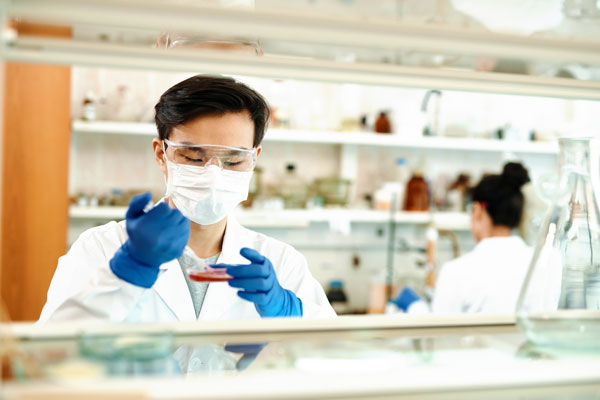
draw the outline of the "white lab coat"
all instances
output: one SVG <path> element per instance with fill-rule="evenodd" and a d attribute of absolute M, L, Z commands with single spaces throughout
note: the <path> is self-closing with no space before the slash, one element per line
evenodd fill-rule
<path fill-rule="evenodd" d="M 519 236 L 497 237 L 484 239 L 478 243 L 472 251 L 445 264 L 441 267 L 434 294 L 431 309 L 433 313 L 447 314 L 464 312 L 473 313 L 513 313 L 533 254 L 532 250 Z"/>
<path fill-rule="evenodd" d="M 157 281 L 152 288 L 146 289 L 127 283 L 113 274 L 109 267 L 109 261 L 127 238 L 125 221 L 109 223 L 84 232 L 73 245 L 67 254 L 61 257 L 49 288 L 46 302 L 39 321 L 79 320 L 83 319 L 136 322 L 193 321 L 196 317 L 189 289 L 178 261 L 173 260 L 162 265 Z M 336 315 L 329 303 L 322 288 L 309 271 L 305 257 L 292 247 L 282 242 L 242 227 L 233 217 L 228 217 L 222 251 L 217 263 L 236 264 L 250 263 L 238 253 L 243 246 L 253 248 L 268 258 L 272 263 L 281 286 L 292 291 L 302 300 L 304 318 L 328 318 Z M 231 320 L 260 318 L 253 304 L 238 297 L 237 290 L 222 282 L 209 285 L 198 320 Z"/>

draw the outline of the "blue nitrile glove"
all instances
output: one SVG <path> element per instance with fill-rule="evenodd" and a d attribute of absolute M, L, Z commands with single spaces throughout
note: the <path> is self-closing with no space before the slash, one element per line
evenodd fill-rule
<path fill-rule="evenodd" d="M 265 257 L 255 250 L 248 248 L 242 248 L 240 254 L 251 262 L 251 264 L 241 265 L 217 265 L 217 267 L 227 267 L 227 273 L 234 277 L 228 282 L 231 287 L 243 289 L 237 292 L 241 298 L 253 302 L 258 313 L 263 317 L 285 317 L 302 316 L 303 312 L 302 302 L 294 293 L 281 287 L 278 281 L 271 262 Z"/>
<path fill-rule="evenodd" d="M 228 352 L 244 354 L 243 355 L 236 364 L 236 369 L 241 371 L 247 368 L 254 360 L 257 356 L 268 343 L 264 342 L 262 343 L 246 344 L 241 344 L 227 345 L 223 348 Z"/>
<path fill-rule="evenodd" d="M 402 310 L 407 313 L 408 308 L 415 302 L 422 300 L 417 293 L 411 288 L 407 286 L 405 286 L 398 295 L 392 302 L 398 306 Z"/>
<path fill-rule="evenodd" d="M 160 265 L 181 256 L 189 239 L 190 231 L 190 221 L 182 215 L 180 211 L 173 209 L 165 202 L 161 202 L 147 212 L 143 210 L 151 200 L 151 193 L 144 193 L 131 199 L 126 215 L 126 228 L 129 238 L 115 254 L 110 261 L 110 268 L 116 276 L 134 285 L 146 288 L 152 287 L 158 277 Z"/>

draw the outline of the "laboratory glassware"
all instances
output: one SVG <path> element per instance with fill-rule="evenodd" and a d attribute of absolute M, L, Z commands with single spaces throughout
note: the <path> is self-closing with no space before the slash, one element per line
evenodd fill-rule
<path fill-rule="evenodd" d="M 598 197 L 600 193 L 598 140 L 591 138 L 564 138 L 559 140 L 560 154 L 560 173 L 552 201 L 543 223 L 517 305 L 517 324 L 530 341 L 538 345 L 560 347 L 572 347 L 600 349 L 600 218 Z"/>

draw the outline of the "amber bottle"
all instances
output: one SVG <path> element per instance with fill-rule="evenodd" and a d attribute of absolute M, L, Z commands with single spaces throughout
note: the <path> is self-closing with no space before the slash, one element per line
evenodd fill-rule
<path fill-rule="evenodd" d="M 414 173 L 408 182 L 406 188 L 403 207 L 404 211 L 428 211 L 429 207 L 429 192 L 427 183 L 422 174 L 418 173 Z"/>
<path fill-rule="evenodd" d="M 392 132 L 391 125 L 390 121 L 386 113 L 387 112 L 380 112 L 379 116 L 378 117 L 375 122 L 374 127 L 375 132 L 380 133 L 390 133 Z"/>

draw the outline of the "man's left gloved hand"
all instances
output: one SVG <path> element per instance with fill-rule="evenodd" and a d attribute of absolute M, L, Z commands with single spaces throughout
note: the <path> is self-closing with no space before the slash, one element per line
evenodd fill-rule
<path fill-rule="evenodd" d="M 259 253 L 255 250 L 248 248 L 243 248 L 239 253 L 252 263 L 243 265 L 227 265 L 219 264 L 214 267 L 223 267 L 227 268 L 227 273 L 233 277 L 229 282 L 230 287 L 243 289 L 237 293 L 241 298 L 253 302 L 258 313 L 263 317 L 287 317 L 302 316 L 303 312 L 302 302 L 294 293 L 281 287 L 274 270 L 271 261 Z"/>
<path fill-rule="evenodd" d="M 255 359 L 262 350 L 268 343 L 264 342 L 262 343 L 240 344 L 236 344 L 226 345 L 224 349 L 229 352 L 236 353 L 241 353 L 242 357 L 238 361 L 236 364 L 236 369 L 241 371 L 246 369 Z"/>

